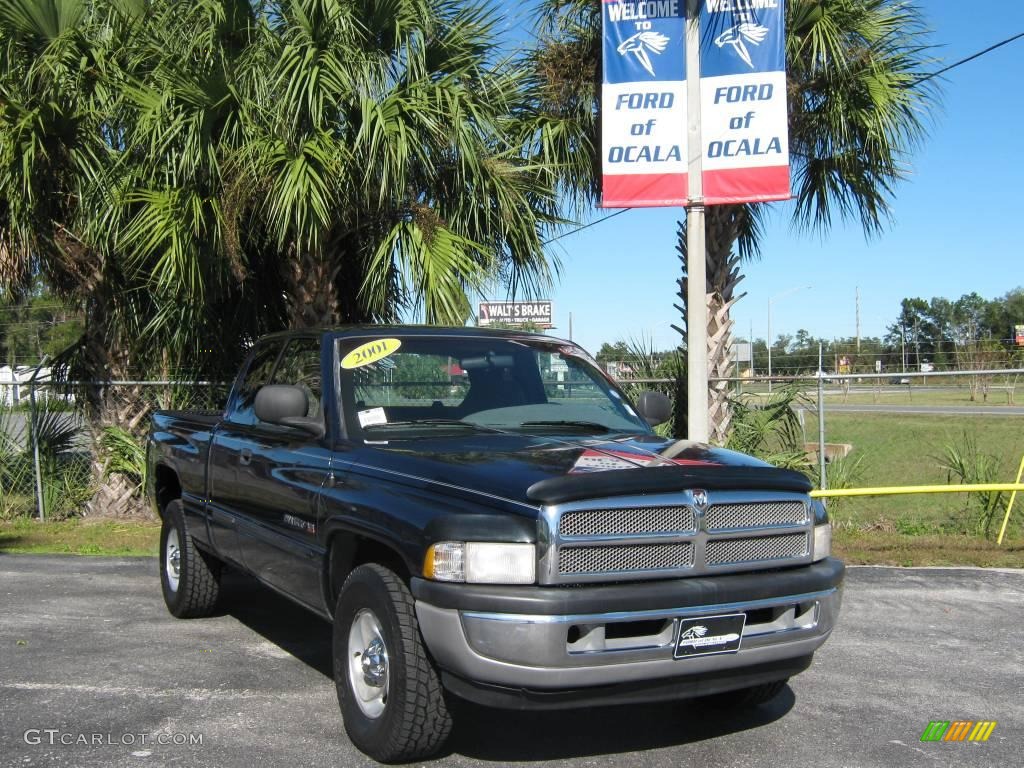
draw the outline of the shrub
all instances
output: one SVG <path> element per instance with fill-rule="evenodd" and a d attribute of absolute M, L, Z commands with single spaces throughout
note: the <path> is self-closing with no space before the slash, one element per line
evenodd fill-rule
<path fill-rule="evenodd" d="M 732 431 L 725 447 L 755 456 L 776 466 L 808 472 L 812 469 L 804 445 L 803 430 L 793 405 L 799 402 L 809 402 L 796 385 L 792 384 L 773 392 L 766 400 L 756 395 L 741 395 L 730 400 L 732 411 Z"/>
<path fill-rule="evenodd" d="M 1002 482 L 1004 473 L 1000 458 L 980 450 L 973 435 L 964 431 L 960 442 L 945 444 L 942 456 L 935 457 L 941 467 L 947 471 L 947 483 L 968 484 L 985 484 Z M 989 539 L 994 535 L 999 514 L 1007 505 L 1007 494 L 1001 491 L 967 493 L 963 509 L 964 519 L 963 529 L 967 532 L 979 533 Z"/>

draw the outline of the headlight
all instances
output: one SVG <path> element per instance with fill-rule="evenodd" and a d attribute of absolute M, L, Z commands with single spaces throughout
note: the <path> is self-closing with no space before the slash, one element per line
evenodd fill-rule
<path fill-rule="evenodd" d="M 814 525 L 813 561 L 818 561 L 830 556 L 831 550 L 831 524 L 826 522 L 824 525 Z"/>
<path fill-rule="evenodd" d="M 501 584 L 533 584 L 536 578 L 536 553 L 534 544 L 516 544 L 473 542 L 439 542 L 429 547 L 424 561 L 423 572 L 424 577 L 438 581 Z"/>

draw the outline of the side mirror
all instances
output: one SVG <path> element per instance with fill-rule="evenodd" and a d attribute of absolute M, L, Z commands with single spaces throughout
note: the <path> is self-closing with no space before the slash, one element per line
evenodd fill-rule
<path fill-rule="evenodd" d="M 640 393 L 637 399 L 636 405 L 639 413 L 649 425 L 656 426 L 668 421 L 672 415 L 672 404 L 670 398 L 662 393 L 648 390 Z"/>
<path fill-rule="evenodd" d="M 254 404 L 255 417 L 264 422 L 299 428 L 319 438 L 324 435 L 324 427 L 320 420 L 306 417 L 309 408 L 309 404 L 306 392 L 303 388 L 292 385 L 264 385 L 257 393 Z"/>

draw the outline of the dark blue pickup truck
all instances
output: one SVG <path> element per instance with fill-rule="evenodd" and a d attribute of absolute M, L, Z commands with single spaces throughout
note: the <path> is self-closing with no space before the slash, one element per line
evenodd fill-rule
<path fill-rule="evenodd" d="M 161 576 L 164 599 L 175 617 L 197 617 L 215 609 L 223 566 L 237 568 L 333 623 L 334 678 L 347 732 L 356 746 L 380 761 L 416 760 L 440 748 L 452 727 L 448 696 L 510 708 L 557 708 L 699 697 L 730 707 L 758 704 L 778 694 L 787 679 L 805 669 L 834 626 L 840 604 L 843 564 L 830 557 L 830 530 L 824 506 L 810 498 L 807 478 L 725 449 L 659 437 L 650 427 L 669 417 L 666 397 L 649 391 L 633 402 L 573 343 L 537 334 L 405 326 L 369 326 L 273 335 L 258 341 L 242 368 L 223 413 L 157 412 L 148 442 L 149 495 L 162 521 Z"/>

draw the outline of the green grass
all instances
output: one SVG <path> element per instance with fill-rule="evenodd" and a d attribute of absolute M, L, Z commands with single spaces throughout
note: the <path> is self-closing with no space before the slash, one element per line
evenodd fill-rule
<path fill-rule="evenodd" d="M 941 468 L 939 459 L 947 443 L 962 444 L 965 432 L 973 436 L 981 450 L 999 458 L 1000 476 L 1005 482 L 1012 482 L 1024 451 L 1024 417 L 869 414 L 828 414 L 826 409 L 826 438 L 828 442 L 848 443 L 854 446 L 850 458 L 863 457 L 857 487 L 949 484 L 946 471 Z M 967 493 L 855 498 L 829 501 L 830 512 L 837 523 L 860 527 L 880 527 L 911 535 L 964 530 L 970 517 L 966 511 Z M 1011 530 L 1016 536 L 1024 527 L 1024 496 L 1019 493 L 1011 519 Z M 805 428 L 810 439 L 817 434 L 817 419 L 809 414 Z"/>
<path fill-rule="evenodd" d="M 137 556 L 156 555 L 158 551 L 160 526 L 158 522 L 144 521 L 124 521 L 73 519 L 42 523 L 27 518 L 14 521 L 0 523 L 0 553 L 58 553 L 115 556 Z"/>
<path fill-rule="evenodd" d="M 834 552 L 850 564 L 931 565 L 974 565 L 1024 568 L 1024 538 L 1017 537 L 1000 546 L 980 538 L 960 535 L 911 535 L 899 532 L 890 526 L 877 525 L 868 530 L 839 526 L 834 533 Z M 41 524 L 32 520 L 22 520 L 11 523 L 0 523 L 0 552 L 17 553 L 58 553 L 113 556 L 156 556 L 159 539 L 159 524 L 147 521 L 100 521 L 68 520 Z"/>
<path fill-rule="evenodd" d="M 1005 542 L 1002 546 L 976 536 L 930 534 L 926 535 L 911 535 L 885 530 L 859 530 L 838 528 L 833 533 L 833 552 L 848 564 L 892 565 L 899 566 L 966 566 L 1024 568 L 1024 539 L 1019 537 Z"/>

